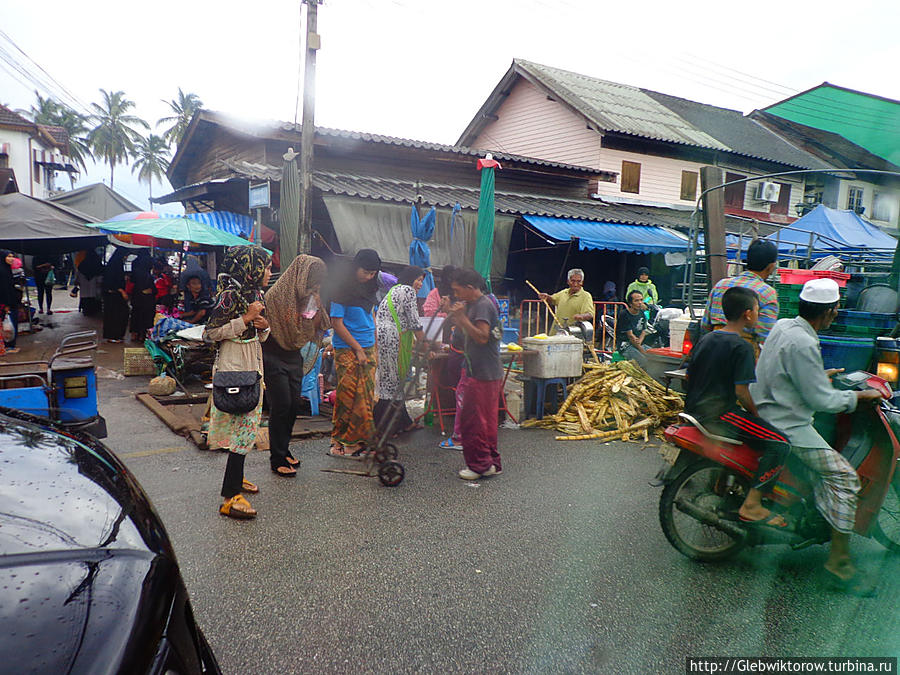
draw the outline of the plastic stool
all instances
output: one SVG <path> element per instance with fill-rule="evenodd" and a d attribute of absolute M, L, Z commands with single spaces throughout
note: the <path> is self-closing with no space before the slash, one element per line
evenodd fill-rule
<path fill-rule="evenodd" d="M 545 405 L 546 390 L 549 385 L 560 385 L 563 390 L 563 401 L 567 396 L 567 384 L 565 378 L 531 378 L 534 383 L 536 388 L 535 392 L 536 416 L 538 420 L 542 419 Z"/>

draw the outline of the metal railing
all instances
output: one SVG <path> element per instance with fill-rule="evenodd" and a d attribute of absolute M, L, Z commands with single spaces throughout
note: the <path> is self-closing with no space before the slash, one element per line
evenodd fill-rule
<path fill-rule="evenodd" d="M 609 355 L 616 351 L 617 346 L 615 336 L 617 328 L 617 317 L 619 309 L 627 307 L 624 302 L 594 302 L 595 312 L 593 323 L 594 334 L 592 346 L 599 352 Z M 520 305 L 519 344 L 525 338 L 543 333 L 552 334 L 553 319 L 545 303 L 539 300 L 524 300 Z"/>

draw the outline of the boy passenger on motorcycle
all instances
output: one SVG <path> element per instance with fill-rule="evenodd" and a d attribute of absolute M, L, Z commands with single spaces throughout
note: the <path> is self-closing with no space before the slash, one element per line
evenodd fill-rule
<path fill-rule="evenodd" d="M 703 336 L 693 351 L 687 373 L 687 394 L 684 410 L 716 433 L 739 440 L 761 454 L 753 485 L 738 512 L 741 521 L 748 524 L 780 528 L 788 525 L 781 515 L 774 514 L 761 504 L 762 488 L 778 476 L 790 450 L 789 442 L 782 433 L 759 417 L 748 385 L 755 381 L 754 367 L 755 363 L 753 348 L 743 336 L 748 328 L 752 329 L 758 318 L 759 302 L 755 292 L 745 287 L 737 286 L 726 290 L 721 299 L 721 306 L 727 323 L 721 329 Z"/>
<path fill-rule="evenodd" d="M 876 401 L 881 398 L 878 391 L 840 391 L 832 388 L 829 377 L 843 369 L 824 370 L 817 332 L 828 328 L 836 317 L 839 298 L 839 285 L 832 279 L 814 279 L 805 283 L 800 294 L 799 317 L 779 320 L 767 338 L 756 368 L 756 383 L 752 385 L 751 392 L 761 417 L 782 430 L 792 444 L 792 453 L 816 475 L 814 495 L 817 508 L 832 530 L 830 553 L 825 565 L 826 575 L 834 586 L 847 593 L 868 598 L 875 594 L 874 586 L 859 573 L 852 561 L 849 549 L 849 537 L 854 528 L 860 483 L 855 470 L 843 456 L 831 448 L 813 427 L 813 415 L 817 412 L 838 413 L 854 411 L 860 401 Z"/>

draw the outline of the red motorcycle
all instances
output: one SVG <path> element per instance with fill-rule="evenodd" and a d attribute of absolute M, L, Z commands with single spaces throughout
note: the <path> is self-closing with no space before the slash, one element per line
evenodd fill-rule
<path fill-rule="evenodd" d="M 765 487 L 764 504 L 775 512 L 781 513 L 790 525 L 786 528 L 747 527 L 739 519 L 738 510 L 745 498 L 758 464 L 759 454 L 740 442 L 711 433 L 689 415 L 681 414 L 687 424 L 670 426 L 665 432 L 666 438 L 678 448 L 677 456 L 659 478 L 664 486 L 659 505 L 660 524 L 666 537 L 678 551 L 695 560 L 714 561 L 730 558 L 747 546 L 774 543 L 786 543 L 797 549 L 830 541 L 830 528 L 815 506 L 810 471 L 791 455 L 777 481 Z M 854 413 L 833 415 L 817 414 L 814 423 L 817 430 L 857 471 L 861 484 L 854 531 L 863 536 L 872 537 L 892 551 L 900 551 L 900 476 L 895 470 L 900 454 L 900 409 L 891 402 L 892 391 L 886 380 L 858 371 L 834 376 L 832 382 L 836 388 L 846 390 L 877 389 L 884 398 L 876 405 L 860 405 Z"/>

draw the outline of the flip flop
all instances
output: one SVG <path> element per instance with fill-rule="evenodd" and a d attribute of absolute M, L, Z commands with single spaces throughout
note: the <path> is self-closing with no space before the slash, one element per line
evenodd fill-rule
<path fill-rule="evenodd" d="M 417 423 L 413 423 L 413 424 L 403 429 L 403 433 L 406 433 L 415 431 L 420 430 L 425 428 L 424 425 Z"/>
<path fill-rule="evenodd" d="M 778 530 L 784 529 L 789 527 L 789 523 L 779 514 L 770 512 L 769 515 L 757 520 L 749 519 L 739 515 L 739 521 L 746 526 L 752 527 L 767 528 Z M 777 519 L 781 519 L 781 523 L 773 522 Z"/>
<path fill-rule="evenodd" d="M 286 459 L 287 463 L 295 467 L 299 465 L 300 461 L 293 457 L 289 456 Z"/>
<path fill-rule="evenodd" d="M 287 477 L 289 478 L 296 477 L 297 471 L 291 467 L 280 466 L 278 467 L 271 467 L 272 472 L 281 477 Z M 288 471 L 283 471 L 280 469 L 291 469 Z"/>

